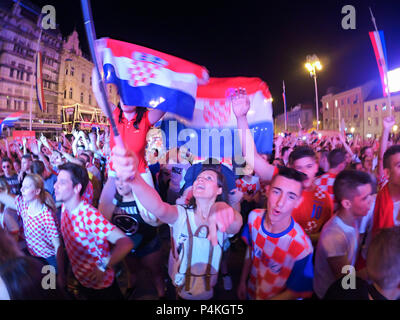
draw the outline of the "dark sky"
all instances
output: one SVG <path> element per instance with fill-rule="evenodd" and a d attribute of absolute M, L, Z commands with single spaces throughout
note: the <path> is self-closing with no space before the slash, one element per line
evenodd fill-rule
<path fill-rule="evenodd" d="M 189 1 L 158 1 L 145 0 L 125 1 L 117 0 L 101 1 L 97 0 L 91 2 L 97 38 L 106 36 L 144 46 L 177 56 L 204 66 L 210 71 L 210 77 L 245 76 L 262 78 L 268 85 L 274 99 L 274 113 L 281 113 L 283 109 L 282 94 L 282 80 L 285 80 L 288 109 L 299 103 L 314 103 L 314 84 L 304 66 L 307 55 L 315 53 L 320 59 L 324 67 L 318 75 L 319 96 L 324 95 L 329 87 L 337 87 L 341 89 L 349 89 L 370 80 L 379 80 L 379 74 L 368 32 L 374 30 L 368 7 L 372 8 L 379 29 L 384 31 L 386 40 L 389 69 L 400 67 L 400 0 L 326 1 L 305 0 L 291 1 L 280 0 L 238 1 L 213 0 Z M 84 51 L 88 52 L 79 0 L 60 1 L 46 0 L 30 0 L 40 6 L 51 4 L 55 6 L 57 23 L 64 36 L 72 32 L 75 26 L 80 34 L 81 46 Z M 353 5 L 356 10 L 356 30 L 344 30 L 341 25 L 344 16 L 341 12 L 343 5 Z"/>

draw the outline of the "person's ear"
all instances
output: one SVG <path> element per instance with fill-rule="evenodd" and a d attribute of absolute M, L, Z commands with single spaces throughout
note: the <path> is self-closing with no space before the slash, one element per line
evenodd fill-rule
<path fill-rule="evenodd" d="M 343 199 L 341 202 L 342 207 L 346 209 L 350 209 L 352 207 L 352 203 L 351 201 L 347 199 Z"/>
<path fill-rule="evenodd" d="M 77 184 L 73 187 L 73 189 L 75 194 L 80 194 L 80 193 L 82 189 L 82 185 L 79 183 Z"/>
<path fill-rule="evenodd" d="M 222 193 L 222 187 L 219 187 L 217 193 L 217 195 L 221 195 Z"/>

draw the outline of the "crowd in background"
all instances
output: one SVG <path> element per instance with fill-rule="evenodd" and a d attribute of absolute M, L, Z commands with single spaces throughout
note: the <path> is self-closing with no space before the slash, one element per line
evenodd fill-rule
<path fill-rule="evenodd" d="M 243 161 L 236 163 L 234 159 L 198 159 L 185 148 L 175 148 L 163 153 L 146 142 L 146 135 L 163 114 L 141 108 L 125 106 L 121 102 L 113 111 L 125 144 L 125 150 L 115 146 L 112 132 L 95 129 L 89 132 L 77 130 L 52 139 L 38 133 L 38 138 L 19 142 L 0 139 L 0 297 L 4 299 L 130 299 L 136 288 L 139 265 L 149 272 L 159 299 L 166 299 L 166 278 L 170 278 L 176 290 L 176 299 L 216 299 L 214 287 L 221 280 L 226 291 L 236 287 L 238 299 L 397 299 L 400 295 L 400 178 L 400 145 L 391 132 L 395 118 L 383 119 L 383 130 L 380 140 L 353 138 L 337 133 L 302 132 L 275 136 L 273 154 L 243 154 Z M 246 247 L 239 284 L 233 283 L 228 271 L 229 247 L 236 241 L 243 241 Z M 247 129 L 246 104 L 242 92 L 232 99 L 238 128 Z M 54 266 L 57 284 L 55 290 L 43 290 L 43 266 Z M 356 290 L 344 290 L 342 281 L 349 273 L 347 267 L 355 268 Z M 128 274 L 127 287 L 122 291 L 117 282 L 122 268 Z M 170 249 L 168 262 L 160 252 L 165 240 Z M 164 225 L 171 227 L 167 239 L 160 237 L 160 228 Z M 243 136 L 241 142 L 244 151 L 244 143 L 254 144 L 251 137 Z"/>

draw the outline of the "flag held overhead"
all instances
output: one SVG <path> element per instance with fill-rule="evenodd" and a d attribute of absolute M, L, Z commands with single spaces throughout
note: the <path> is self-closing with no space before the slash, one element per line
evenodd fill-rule
<path fill-rule="evenodd" d="M 192 119 L 194 108 L 197 89 L 198 84 L 207 83 L 209 77 L 206 68 L 173 56 L 141 46 L 108 38 L 103 38 L 96 41 L 96 53 L 103 67 L 104 76 L 106 83 L 112 83 L 117 86 L 120 96 L 124 104 L 158 109 L 178 115 L 188 119 Z"/>
<path fill-rule="evenodd" d="M 272 153 L 273 132 L 272 101 L 270 92 L 265 82 L 258 78 L 235 77 L 233 78 L 210 78 L 209 83 L 198 87 L 195 109 L 193 115 L 193 119 L 189 121 L 181 117 L 168 113 L 164 117 L 160 127 L 165 135 L 165 143 L 167 148 L 185 146 L 195 155 L 203 159 L 212 157 L 219 159 L 236 157 L 242 154 L 237 128 L 237 122 L 228 98 L 231 92 L 238 88 L 245 88 L 250 102 L 250 108 L 247 114 L 250 129 L 252 130 L 256 147 L 259 153 Z"/>

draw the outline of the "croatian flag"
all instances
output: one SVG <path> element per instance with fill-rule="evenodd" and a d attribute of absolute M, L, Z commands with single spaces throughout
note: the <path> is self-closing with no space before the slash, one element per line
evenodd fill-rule
<path fill-rule="evenodd" d="M 369 32 L 369 34 L 372 44 L 377 62 L 380 75 L 382 84 L 383 92 L 384 97 L 386 97 L 388 93 L 388 87 L 385 80 L 387 72 L 387 58 L 386 49 L 383 31 L 375 31 L 373 32 Z"/>
<path fill-rule="evenodd" d="M 161 52 L 137 45 L 107 38 L 103 38 L 96 41 L 96 53 L 103 66 L 105 81 L 116 85 L 122 100 L 124 104 L 158 109 L 178 115 L 187 119 L 192 119 L 194 109 L 197 87 L 199 83 L 207 83 L 208 79 L 208 71 L 203 67 L 176 57 Z"/>
<path fill-rule="evenodd" d="M 19 120 L 19 119 L 22 114 L 22 112 L 17 112 L 10 115 L 4 119 L 0 122 L 0 135 L 3 129 L 3 126 L 12 127 L 13 127 L 15 122 Z"/>
<path fill-rule="evenodd" d="M 44 97 L 43 80 L 42 67 L 42 56 L 41 52 L 37 51 L 36 62 L 36 92 L 39 106 L 41 111 L 44 112 L 46 111 L 46 103 Z"/>
<path fill-rule="evenodd" d="M 230 104 L 229 97 L 232 90 L 240 87 L 246 89 L 251 105 L 247 115 L 249 126 L 253 134 L 256 147 L 259 153 L 267 154 L 272 152 L 273 132 L 273 121 L 271 95 L 267 85 L 260 78 L 235 77 L 233 78 L 210 78 L 209 83 L 198 87 L 195 109 L 193 115 L 193 119 L 190 121 L 167 113 L 161 123 L 163 137 L 167 149 L 184 146 L 200 159 L 212 158 L 221 159 L 226 158 L 241 157 L 242 153 L 237 127 L 237 121 Z"/>

